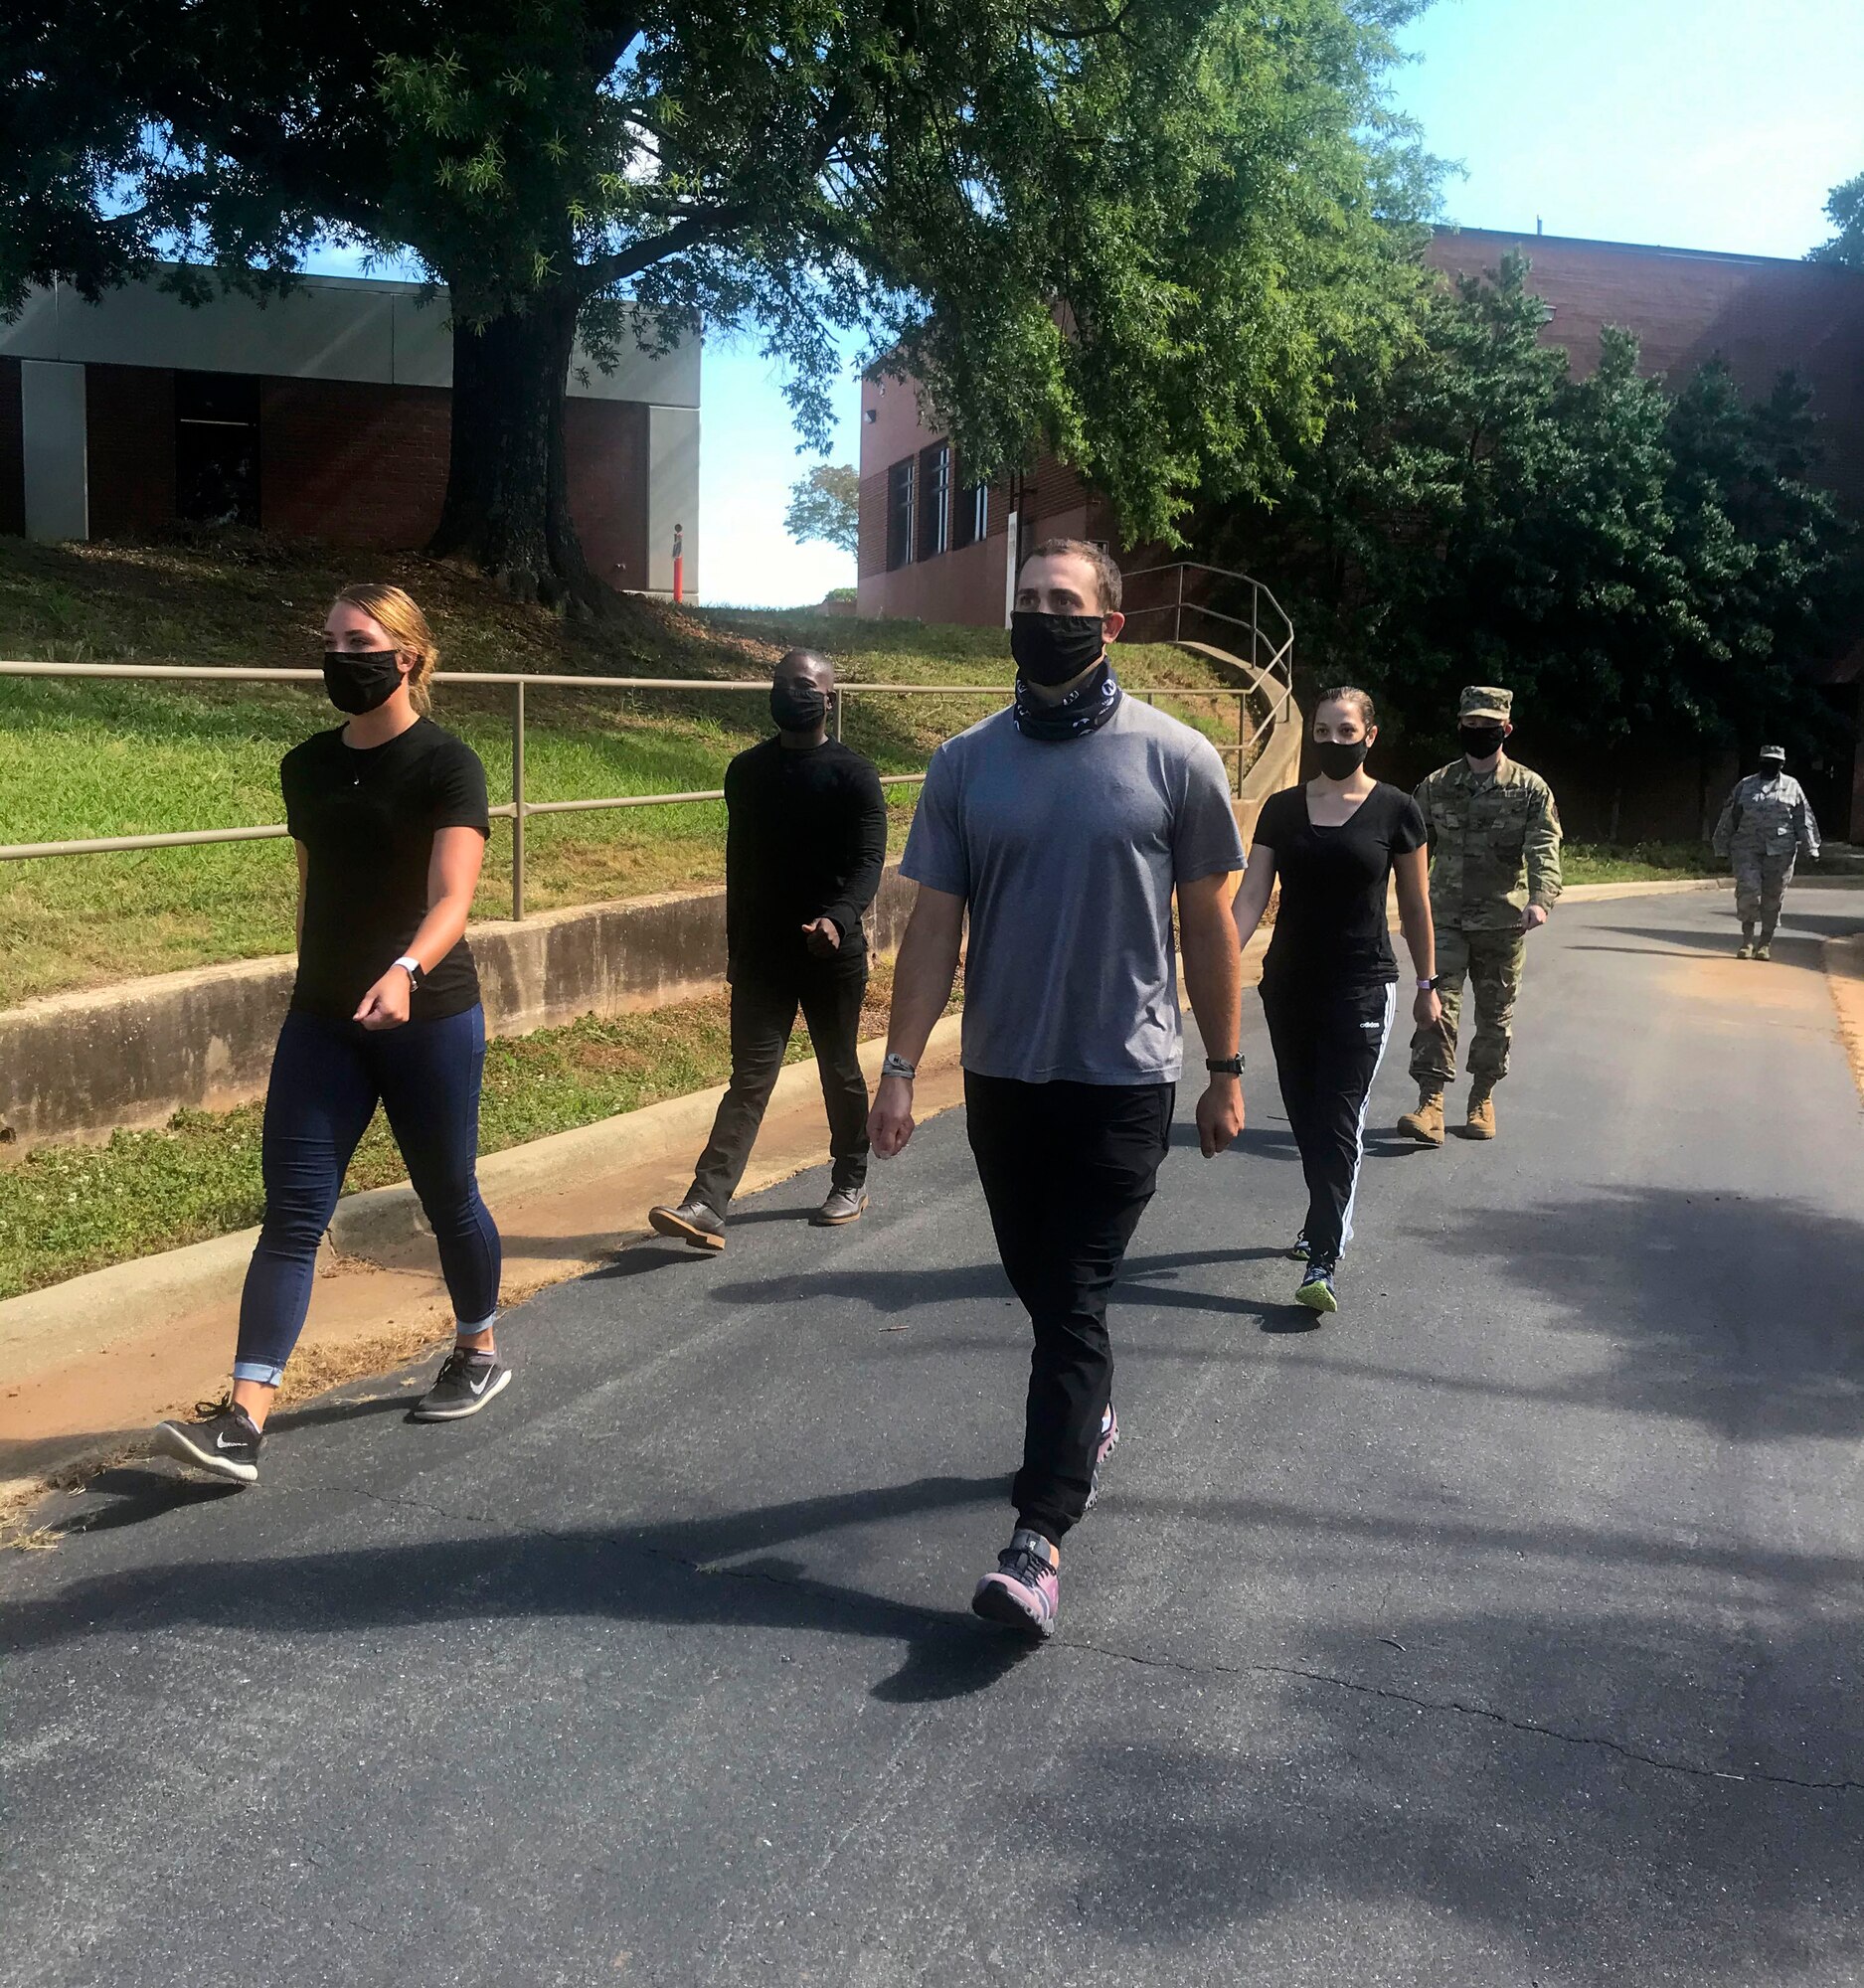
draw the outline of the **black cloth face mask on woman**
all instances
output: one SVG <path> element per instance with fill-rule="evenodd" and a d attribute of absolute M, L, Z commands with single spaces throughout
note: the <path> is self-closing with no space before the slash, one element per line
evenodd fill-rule
<path fill-rule="evenodd" d="M 326 651 L 322 668 L 329 702 L 348 715 L 362 715 L 379 707 L 393 695 L 403 680 L 398 651 L 392 650 L 359 652 Z"/>
<path fill-rule="evenodd" d="M 1082 675 L 1101 658 L 1106 646 L 1103 616 L 1098 615 L 1062 615 L 1017 608 L 1012 614 L 1010 638 L 1011 653 L 1024 680 L 1045 688 L 1059 687 Z"/>
<path fill-rule="evenodd" d="M 1370 741 L 1362 740 L 1352 742 L 1322 741 L 1314 742 L 1315 756 L 1321 772 L 1328 778 L 1337 781 L 1347 780 L 1363 763 L 1369 750 Z"/>

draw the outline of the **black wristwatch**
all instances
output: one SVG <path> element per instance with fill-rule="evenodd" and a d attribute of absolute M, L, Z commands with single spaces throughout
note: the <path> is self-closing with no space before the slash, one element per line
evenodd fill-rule
<path fill-rule="evenodd" d="M 1240 1053 L 1230 1058 L 1224 1059 L 1206 1059 L 1206 1070 L 1213 1075 L 1229 1075 L 1241 1077 L 1245 1067 L 1245 1059 Z"/>

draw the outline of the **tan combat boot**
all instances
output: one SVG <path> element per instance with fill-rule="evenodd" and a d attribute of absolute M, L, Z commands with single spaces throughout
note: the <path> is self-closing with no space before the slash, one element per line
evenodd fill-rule
<path fill-rule="evenodd" d="M 1397 1132 L 1427 1144 L 1440 1146 L 1444 1139 L 1443 1093 L 1441 1088 L 1421 1083 L 1419 1104 L 1416 1110 L 1402 1115 L 1397 1122 Z"/>
<path fill-rule="evenodd" d="M 1488 1141 L 1496 1136 L 1496 1125 L 1490 1085 L 1477 1080 L 1472 1085 L 1468 1103 L 1465 1136 Z"/>

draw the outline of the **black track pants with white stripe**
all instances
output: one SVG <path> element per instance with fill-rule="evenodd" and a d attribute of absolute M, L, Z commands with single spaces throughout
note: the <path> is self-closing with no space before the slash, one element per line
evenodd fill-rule
<path fill-rule="evenodd" d="M 1278 1083 L 1301 1160 L 1309 1198 L 1304 1230 L 1314 1261 L 1335 1262 L 1350 1239 L 1369 1093 L 1389 1038 L 1397 999 L 1396 983 L 1361 984 L 1328 988 L 1289 986 L 1262 989 L 1266 1019 L 1276 1063 Z"/>

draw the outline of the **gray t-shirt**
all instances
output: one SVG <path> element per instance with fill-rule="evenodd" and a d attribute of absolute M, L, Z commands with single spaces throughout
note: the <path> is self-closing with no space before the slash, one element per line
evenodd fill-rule
<path fill-rule="evenodd" d="M 966 900 L 970 920 L 962 1030 L 962 1064 L 974 1074 L 1034 1082 L 1066 1080 L 1118 1084 L 1176 1081 L 1182 1067 L 1182 1037 L 1170 910 L 1175 885 L 1245 868 L 1223 759 L 1201 734 L 1127 696 L 1100 731 L 1063 743 L 1024 739 L 1006 710 L 945 743 L 933 754 L 901 865 L 908 879 Z"/>

